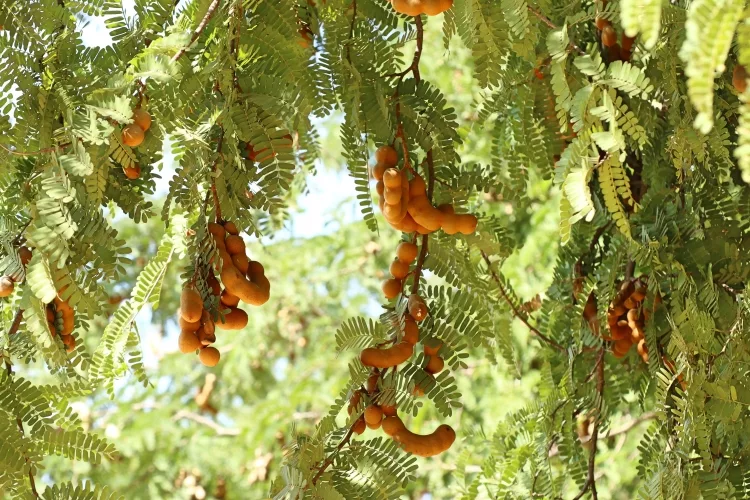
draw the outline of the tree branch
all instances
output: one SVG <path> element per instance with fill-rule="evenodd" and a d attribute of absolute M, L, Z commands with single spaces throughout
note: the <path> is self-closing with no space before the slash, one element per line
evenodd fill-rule
<path fill-rule="evenodd" d="M 586 492 L 590 490 L 592 495 L 592 500 L 598 500 L 598 495 L 596 487 L 595 464 L 597 451 L 598 431 L 599 425 L 602 419 L 602 415 L 604 384 L 604 357 L 607 347 L 607 342 L 602 342 L 598 362 L 596 386 L 598 398 L 597 405 L 597 411 L 591 435 L 588 465 L 588 474 L 587 479 L 582 489 L 572 500 L 578 500 L 582 498 Z"/>
<path fill-rule="evenodd" d="M 349 429 L 347 433 L 341 441 L 336 447 L 336 448 L 325 460 L 320 466 L 318 471 L 310 483 L 314 486 L 326 470 L 332 463 L 336 454 L 347 444 L 348 444 L 353 434 L 354 430 L 354 426 L 359 419 L 355 419 L 354 423 L 352 425 Z"/>
<path fill-rule="evenodd" d="M 540 331 L 529 323 L 524 314 L 521 313 L 516 306 L 510 299 L 505 289 L 494 270 L 487 254 L 483 250 L 481 253 L 483 258 L 488 266 L 488 269 L 500 292 L 504 299 L 511 308 L 514 315 L 516 317 L 523 322 L 534 335 L 559 351 L 565 352 L 565 348 L 560 344 L 546 336 Z"/>
<path fill-rule="evenodd" d="M 558 29 L 560 28 L 556 25 L 548 18 L 542 13 L 538 10 L 530 5 L 527 6 L 529 11 L 533 14 L 551 29 Z M 569 46 L 577 51 L 582 55 L 586 53 L 573 42 L 569 42 Z"/>
<path fill-rule="evenodd" d="M 219 436 L 236 436 L 240 434 L 240 430 L 235 428 L 228 428 L 220 425 L 208 418 L 198 414 L 185 410 L 181 410 L 172 417 L 172 421 L 178 421 L 182 419 L 190 420 L 214 430 Z"/>
<path fill-rule="evenodd" d="M 172 61 L 176 61 L 181 58 L 199 37 L 206 27 L 211 18 L 220 4 L 220 0 L 214 0 L 209 6 L 206 13 L 198 26 L 194 32 L 188 44 L 182 48 L 173 56 Z"/>

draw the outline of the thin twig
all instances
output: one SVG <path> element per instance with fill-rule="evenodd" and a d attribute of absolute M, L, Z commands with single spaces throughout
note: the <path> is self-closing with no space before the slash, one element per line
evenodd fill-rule
<path fill-rule="evenodd" d="M 5 146 L 0 143 L 0 148 L 12 155 L 21 156 L 34 156 L 47 153 L 53 152 L 69 146 L 73 143 L 65 143 L 60 145 L 46 148 L 37 151 L 29 152 L 21 152 L 12 150 Z"/>
<path fill-rule="evenodd" d="M 511 308 L 514 315 L 526 325 L 532 333 L 545 342 L 560 351 L 565 351 L 565 349 L 562 345 L 551 339 L 529 323 L 524 314 L 521 313 L 516 306 L 510 299 L 505 289 L 494 270 L 487 254 L 483 250 L 481 253 L 483 258 L 488 266 L 488 269 L 492 277 L 505 300 Z"/>
<path fill-rule="evenodd" d="M 595 465 L 597 452 L 598 430 L 602 417 L 604 382 L 604 364 L 603 359 L 606 352 L 607 342 L 602 342 L 599 356 L 597 374 L 596 386 L 598 399 L 597 404 L 597 409 L 593 427 L 591 434 L 588 465 L 588 474 L 587 479 L 582 489 L 572 500 L 578 500 L 582 498 L 588 490 L 591 492 L 593 500 L 598 500 L 598 495 L 596 487 Z"/>
<path fill-rule="evenodd" d="M 220 3 L 220 0 L 214 0 L 209 6 L 207 11 L 200 23 L 194 32 L 188 44 L 182 48 L 173 56 L 172 61 L 176 61 L 185 54 L 190 47 L 199 37 L 204 30 Z"/>
<path fill-rule="evenodd" d="M 346 49 L 346 56 L 347 60 L 351 65 L 351 45 L 353 38 L 357 15 L 357 4 L 356 0 L 352 0 L 352 18 L 351 20 Z"/>
<path fill-rule="evenodd" d="M 538 10 L 530 5 L 527 6 L 529 11 L 533 14 L 551 29 L 558 29 L 560 28 L 556 25 L 548 18 L 542 13 Z M 573 42 L 569 42 L 569 46 L 577 51 L 582 55 L 586 53 Z"/>
<path fill-rule="evenodd" d="M 240 430 L 235 428 L 229 428 L 222 426 L 206 417 L 186 410 L 181 410 L 172 417 L 172 421 L 178 421 L 184 419 L 190 420 L 212 429 L 220 436 L 236 436 L 240 434 Z"/>
<path fill-rule="evenodd" d="M 323 474 L 328 467 L 332 464 L 335 456 L 345 445 L 349 443 L 354 431 L 354 426 L 359 419 L 355 419 L 354 423 L 349 429 L 347 433 L 342 440 L 337 446 L 333 453 L 330 454 L 321 465 L 318 471 L 310 483 L 314 486 Z"/>

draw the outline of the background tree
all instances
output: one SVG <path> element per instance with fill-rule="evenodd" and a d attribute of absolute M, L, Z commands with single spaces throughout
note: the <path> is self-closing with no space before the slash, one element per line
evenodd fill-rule
<path fill-rule="evenodd" d="M 278 498 L 521 498 L 740 498 L 748 495 L 747 280 L 748 175 L 748 102 L 744 65 L 750 62 L 746 5 L 738 0 L 589 2 L 456 0 L 440 17 L 397 14 L 396 9 L 427 9 L 428 1 L 340 0 L 53 1 L 0 4 L 0 188 L 0 308 L 0 343 L 5 370 L 0 375 L 0 490 L 11 497 Z M 177 352 L 179 296 L 183 285 L 195 286 L 216 322 L 226 311 L 210 288 L 224 261 L 207 224 L 216 221 L 234 222 L 271 283 L 271 301 L 249 312 L 248 326 L 237 332 L 217 331 L 220 364 L 204 369 L 195 356 Z M 393 144 L 406 178 L 425 177 L 430 202 L 479 216 L 474 234 L 401 234 L 382 218 L 370 172 L 374 149 Z M 419 350 L 397 369 L 373 372 L 359 361 L 360 349 L 402 341 L 408 294 L 386 301 L 379 290 L 399 240 L 418 242 L 421 252 L 404 287 L 424 298 L 430 314 L 419 325 Z M 449 423 L 458 436 L 448 451 L 433 458 L 414 458 L 380 430 L 354 434 L 365 407 L 394 405 L 409 429 L 425 433 Z M 446 368 L 432 379 L 421 346 L 438 347 Z M 104 23 L 92 37 L 85 23 Z"/>

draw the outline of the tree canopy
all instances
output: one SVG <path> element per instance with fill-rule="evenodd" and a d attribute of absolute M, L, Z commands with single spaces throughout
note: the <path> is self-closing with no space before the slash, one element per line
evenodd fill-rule
<path fill-rule="evenodd" d="M 750 65 L 750 12 L 740 0 L 541 0 L 3 0 L 0 4 L 0 412 L 0 494 L 15 498 L 528 499 L 738 499 L 750 496 L 749 302 L 744 288 L 750 269 L 750 97 L 745 66 Z"/>

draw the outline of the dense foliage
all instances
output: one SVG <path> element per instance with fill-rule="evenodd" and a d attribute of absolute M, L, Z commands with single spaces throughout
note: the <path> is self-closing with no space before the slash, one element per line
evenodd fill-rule
<path fill-rule="evenodd" d="M 134 5 L 112 0 L 2 1 L 0 7 L 0 277 L 0 346 L 0 493 L 28 498 L 396 498 L 429 492 L 436 498 L 742 498 L 750 494 L 747 298 L 750 155 L 750 102 L 744 65 L 750 65 L 750 18 L 739 0 L 581 2 L 577 1 L 458 0 L 440 17 L 401 15 L 385 0 L 135 0 Z M 217 331 L 220 364 L 204 369 L 196 356 L 176 352 L 180 289 L 195 286 L 215 320 L 224 316 L 210 281 L 222 257 L 207 223 L 232 220 L 249 242 L 249 256 L 265 265 L 273 299 L 259 308 L 248 308 L 249 325 L 236 333 Z M 370 174 L 374 149 L 393 144 L 403 170 L 426 178 L 430 202 L 480 217 L 474 234 L 399 234 L 380 215 Z M 409 289 L 425 299 L 430 314 L 419 325 L 419 345 L 440 347 L 446 369 L 431 379 L 421 349 L 397 370 L 378 372 L 377 389 L 358 393 L 373 373 L 357 357 L 361 349 L 400 340 L 406 295 L 389 301 L 376 294 L 400 239 L 421 245 Z M 395 404 L 411 430 L 426 432 L 448 422 L 458 435 L 448 453 L 417 459 L 379 431 L 352 433 L 365 406 Z M 307 207 L 316 219 L 332 218 L 333 228 L 310 238 L 296 237 L 300 208 L 318 189 L 319 199 L 356 199 L 357 218 Z M 102 19 L 108 35 L 84 43 L 83 26 Z M 148 110 L 151 127 L 134 127 L 133 110 Z"/>

